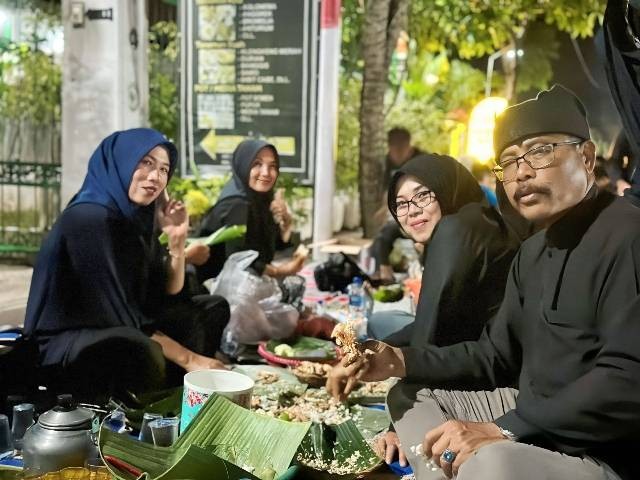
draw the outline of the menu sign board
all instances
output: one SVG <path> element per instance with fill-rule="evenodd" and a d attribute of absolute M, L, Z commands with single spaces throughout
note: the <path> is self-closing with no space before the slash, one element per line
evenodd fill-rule
<path fill-rule="evenodd" d="M 276 146 L 280 156 L 281 171 L 294 173 L 301 179 L 312 180 L 315 125 L 318 20 L 319 0 L 188 0 L 181 3 L 182 52 L 182 116 L 183 174 L 192 174 L 194 162 L 201 173 L 228 171 L 232 154 L 238 143 L 247 137 L 263 138 Z"/>

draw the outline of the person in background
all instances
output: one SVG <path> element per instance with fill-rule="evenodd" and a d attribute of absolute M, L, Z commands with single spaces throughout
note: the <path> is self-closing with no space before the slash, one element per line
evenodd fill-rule
<path fill-rule="evenodd" d="M 607 167 L 606 172 L 618 195 L 622 196 L 631 185 L 633 175 L 637 167 L 637 161 L 634 155 L 629 141 L 622 130 L 613 142 L 607 163 L 603 164 Z"/>
<path fill-rule="evenodd" d="M 387 137 L 388 151 L 385 161 L 383 175 L 383 184 L 387 187 L 396 171 L 409 160 L 422 154 L 421 150 L 411 144 L 411 133 L 404 128 L 396 127 L 388 131 Z M 374 259 L 376 264 L 376 270 L 372 277 L 380 280 L 384 283 L 393 281 L 393 269 L 388 258 L 396 240 L 403 237 L 402 233 L 396 221 L 389 218 L 382 226 L 380 231 L 376 236 L 370 249 L 371 255 Z M 384 213 L 385 219 L 388 214 Z"/>
<path fill-rule="evenodd" d="M 496 183 L 495 176 L 488 165 L 478 162 L 473 162 L 471 169 L 471 173 L 477 181 L 486 197 L 489 205 L 495 208 L 498 204 L 496 193 Z"/>
<path fill-rule="evenodd" d="M 247 227 L 246 235 L 242 238 L 212 247 L 209 259 L 204 264 L 196 266 L 199 282 L 218 276 L 228 256 L 236 252 L 246 250 L 256 250 L 259 255 L 252 265 L 252 269 L 259 275 L 264 274 L 279 278 L 296 274 L 302 267 L 306 258 L 302 255 L 296 255 L 283 265 L 276 265 L 272 263 L 276 251 L 291 246 L 290 242 L 293 231 L 293 220 L 281 193 L 274 195 L 274 189 L 279 173 L 279 154 L 274 146 L 262 140 L 254 139 L 246 139 L 239 144 L 234 152 L 231 164 L 232 177 L 224 187 L 216 203 L 203 217 L 197 236 L 207 236 L 224 226 L 243 225 Z"/>
<path fill-rule="evenodd" d="M 185 261 L 184 251 L 189 219 L 183 205 L 166 197 L 165 188 L 177 164 L 177 152 L 173 144 L 156 130 L 140 128 L 115 133 L 104 139 L 89 160 L 88 173 L 80 190 L 71 200 L 44 241 L 35 265 L 26 312 L 25 335 L 39 346 L 41 368 L 50 373 L 44 377 L 64 389 L 88 399 L 131 391 L 138 392 L 163 388 L 169 384 L 168 372 L 171 366 L 181 372 L 210 368 L 225 368 L 221 362 L 213 358 L 219 346 L 222 331 L 229 318 L 229 305 L 220 297 L 209 309 L 192 311 L 181 318 L 160 319 L 150 316 L 147 307 L 156 289 L 173 296 L 183 288 Z M 160 264 L 155 263 L 163 257 L 153 223 L 168 236 L 166 261 Z M 181 385 L 181 375 L 170 379 Z"/>
<path fill-rule="evenodd" d="M 418 480 L 457 476 L 457 480 L 502 480 L 521 478 L 628 480 L 640 478 L 640 466 L 635 457 L 640 445 L 640 330 L 640 211 L 631 202 L 594 186 L 595 145 L 590 139 L 586 110 L 577 97 L 559 85 L 532 99 L 510 107 L 497 117 L 494 135 L 497 162 L 496 173 L 514 209 L 543 228 L 524 242 L 512 263 L 502 306 L 477 341 L 468 341 L 446 347 L 396 348 L 371 340 L 361 346 L 375 352 L 349 367 L 352 376 L 365 382 L 393 376 L 403 378 L 388 394 L 387 403 L 393 423 Z M 433 472 L 423 458 L 405 449 L 416 444 L 443 471 Z M 517 381 L 518 390 L 509 387 Z"/>
<path fill-rule="evenodd" d="M 614 185 L 610 177 L 608 169 L 608 163 L 606 159 L 601 155 L 597 155 L 594 170 L 595 183 L 597 187 L 601 190 L 607 190 L 621 195 L 625 192 L 620 193 Z"/>
<path fill-rule="evenodd" d="M 617 162 L 617 172 L 611 170 L 609 174 L 616 185 L 618 193 L 625 195 L 635 206 L 640 206 L 640 169 L 636 168 L 637 160 L 640 156 L 640 84 L 639 80 L 640 64 L 640 0 L 608 0 L 601 33 L 597 40 L 602 40 L 604 66 L 611 94 L 618 111 L 624 127 L 623 138 L 627 146 L 619 152 L 609 156 L 610 161 Z M 627 158 L 626 165 L 623 159 Z"/>

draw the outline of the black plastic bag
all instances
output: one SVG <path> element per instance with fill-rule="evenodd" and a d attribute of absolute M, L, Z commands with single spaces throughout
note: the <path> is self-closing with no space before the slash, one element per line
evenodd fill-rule
<path fill-rule="evenodd" d="M 368 275 L 358 266 L 356 262 L 343 253 L 335 253 L 330 255 L 329 259 L 325 262 L 317 266 L 314 271 L 314 276 L 318 289 L 322 291 L 341 291 L 346 293 L 347 286 L 351 283 L 354 277 L 360 277 L 364 280 L 370 281 Z"/>

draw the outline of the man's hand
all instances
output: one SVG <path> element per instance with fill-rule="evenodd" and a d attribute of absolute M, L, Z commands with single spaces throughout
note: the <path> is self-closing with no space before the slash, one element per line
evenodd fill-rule
<path fill-rule="evenodd" d="M 377 445 L 379 451 L 384 457 L 385 462 L 388 464 L 392 464 L 397 453 L 400 466 L 404 467 L 408 465 L 408 462 L 406 456 L 401 448 L 399 438 L 396 432 L 388 431 L 385 435 L 379 438 Z"/>
<path fill-rule="evenodd" d="M 352 392 L 358 382 L 356 374 L 361 363 L 357 362 L 347 367 L 346 367 L 341 364 L 334 366 L 329 373 L 327 377 L 326 388 L 327 392 L 335 399 L 342 402 L 346 400 L 347 396 Z"/>
<path fill-rule="evenodd" d="M 459 469 L 464 462 L 483 446 L 488 444 L 507 440 L 502 434 L 496 424 L 491 423 L 468 422 L 455 420 L 450 420 L 426 433 L 423 445 L 424 454 L 440 467 L 448 478 L 457 475 Z M 454 461 L 450 463 L 441 457 L 446 448 L 455 454 Z"/>
<path fill-rule="evenodd" d="M 195 265 L 200 266 L 207 262 L 209 258 L 210 254 L 210 249 L 208 246 L 201 243 L 193 243 L 185 249 L 185 258 L 187 263 Z"/>
<path fill-rule="evenodd" d="M 328 392 L 337 400 L 344 401 L 348 395 L 359 381 L 369 382 L 386 380 L 391 377 L 404 377 L 406 374 L 403 355 L 400 349 L 375 340 L 368 340 L 358 347 L 365 354 L 349 366 L 339 365 L 334 367 L 328 377 L 326 387 Z"/>

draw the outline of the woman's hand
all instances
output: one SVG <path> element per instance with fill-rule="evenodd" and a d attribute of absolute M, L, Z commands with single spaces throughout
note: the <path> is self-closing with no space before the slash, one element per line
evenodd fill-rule
<path fill-rule="evenodd" d="M 210 256 L 210 248 L 206 245 L 199 243 L 194 243 L 185 248 L 185 254 L 186 262 L 193 265 L 200 266 L 206 263 Z"/>
<path fill-rule="evenodd" d="M 284 277 L 294 275 L 298 273 L 302 268 L 307 257 L 300 256 L 296 256 L 287 262 L 281 265 L 273 266 L 273 272 L 272 274 L 268 272 L 267 273 L 275 277 Z"/>
<path fill-rule="evenodd" d="M 197 354 L 183 346 L 160 331 L 156 331 L 151 335 L 151 339 L 156 342 L 161 346 L 164 357 L 182 368 L 188 372 L 196 370 L 209 369 L 226 369 L 225 365 L 218 360 Z"/>
<path fill-rule="evenodd" d="M 279 227 L 283 241 L 287 242 L 290 238 L 292 231 L 293 219 L 290 213 L 284 197 L 284 189 L 277 189 L 274 200 L 271 203 L 270 208 L 275 222 Z"/>
<path fill-rule="evenodd" d="M 184 249 L 184 245 L 187 236 L 189 225 L 189 218 L 185 207 L 182 202 L 170 199 L 165 189 L 164 194 L 159 197 L 156 212 L 156 219 L 159 227 L 169 238 L 169 247 L 171 251 L 174 247 Z"/>

